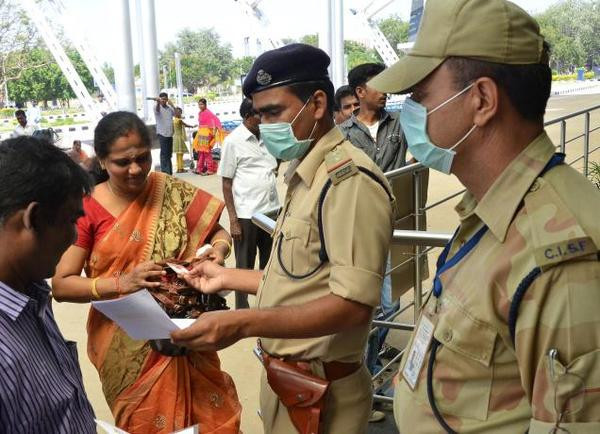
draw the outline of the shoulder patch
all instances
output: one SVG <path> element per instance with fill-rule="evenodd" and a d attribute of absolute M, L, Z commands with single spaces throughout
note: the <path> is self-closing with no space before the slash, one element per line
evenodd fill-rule
<path fill-rule="evenodd" d="M 536 264 L 543 269 L 562 262 L 598 253 L 598 249 L 593 240 L 583 229 L 574 215 L 551 185 L 542 178 L 538 178 L 535 182 L 535 188 L 531 189 L 524 199 L 524 204 L 531 227 L 532 243 Z"/>
<path fill-rule="evenodd" d="M 325 163 L 328 175 L 331 180 L 332 184 L 336 185 L 342 181 L 358 173 L 358 169 L 349 154 L 339 146 L 337 146 L 325 155 Z"/>

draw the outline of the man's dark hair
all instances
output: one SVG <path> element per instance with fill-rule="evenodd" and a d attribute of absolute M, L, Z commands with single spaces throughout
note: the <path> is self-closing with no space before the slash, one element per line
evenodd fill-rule
<path fill-rule="evenodd" d="M 200 98 L 198 101 L 198 102 L 203 104 L 206 105 L 207 105 L 207 100 L 204 98 Z"/>
<path fill-rule="evenodd" d="M 327 106 L 328 112 L 331 116 L 333 113 L 335 103 L 334 96 L 334 88 L 332 82 L 329 80 L 319 80 L 315 81 L 310 81 L 294 83 L 287 86 L 290 91 L 297 97 L 305 103 L 317 90 L 321 90 L 327 94 Z"/>
<path fill-rule="evenodd" d="M 381 63 L 366 63 L 357 66 L 348 72 L 348 82 L 350 87 L 355 94 L 356 92 L 356 88 L 360 86 L 364 86 L 371 78 L 377 75 L 386 69 L 385 65 Z"/>
<path fill-rule="evenodd" d="M 64 152 L 44 140 L 28 136 L 23 136 L 6 140 L 0 143 L 0 224 L 17 211 L 26 207 L 33 202 L 39 202 L 45 218 L 49 223 L 54 223 L 58 211 L 68 199 L 75 198 L 90 194 L 92 188 L 90 176 Z"/>
<path fill-rule="evenodd" d="M 16 117 L 20 115 L 22 115 L 26 117 L 26 114 L 24 110 L 23 110 L 20 109 L 15 111 L 14 116 Z"/>
<path fill-rule="evenodd" d="M 144 123 L 136 114 L 125 111 L 112 112 L 101 118 L 96 127 L 94 133 L 94 148 L 97 159 L 103 159 L 107 157 L 114 142 L 121 137 L 125 136 L 132 132 L 137 132 L 143 144 L 150 148 L 152 144 L 147 126 Z M 101 170 L 99 164 L 91 166 L 97 169 L 92 172 L 96 182 L 96 184 L 108 180 L 108 174 L 105 170 Z M 96 171 L 100 168 L 100 172 Z"/>
<path fill-rule="evenodd" d="M 506 93 L 511 103 L 520 115 L 527 120 L 537 122 L 543 122 L 546 106 L 550 96 L 552 73 L 548 63 L 550 48 L 548 43 L 544 41 L 542 60 L 541 64 L 517 65 L 508 65 L 458 57 L 451 57 L 445 62 L 454 76 L 454 85 L 459 90 L 464 88 L 479 77 L 489 77 Z"/>
<path fill-rule="evenodd" d="M 340 87 L 339 87 L 335 93 L 334 100 L 335 98 L 335 104 L 338 108 L 338 112 L 341 108 L 341 100 L 349 96 L 355 96 L 353 89 L 348 85 L 344 85 Z"/>
<path fill-rule="evenodd" d="M 160 94 L 159 92 L 159 97 L 167 97 L 168 99 L 168 94 L 165 92 L 161 92 Z"/>
<path fill-rule="evenodd" d="M 240 106 L 239 111 L 240 115 L 244 120 L 251 116 L 255 113 L 253 109 L 253 104 L 251 99 L 249 98 L 244 98 Z"/>

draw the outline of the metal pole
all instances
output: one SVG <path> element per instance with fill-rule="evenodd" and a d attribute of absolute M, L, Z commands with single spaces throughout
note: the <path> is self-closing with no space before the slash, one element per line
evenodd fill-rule
<path fill-rule="evenodd" d="M 566 147 L 566 120 L 561 120 L 560 127 L 560 149 L 562 153 L 565 153 Z"/>
<path fill-rule="evenodd" d="M 333 19 L 332 32 L 332 80 L 335 90 L 346 82 L 345 71 L 344 40 L 344 35 L 343 0 L 333 0 L 333 6 L 332 15 Z"/>
<path fill-rule="evenodd" d="M 142 23 L 143 41 L 143 56 L 144 62 L 143 67 L 145 75 L 145 89 L 147 95 L 157 97 L 159 92 L 159 78 L 158 57 L 156 27 L 155 6 L 154 0 L 139 0 L 141 3 L 141 9 L 142 15 L 140 19 Z M 150 113 L 154 104 L 152 101 L 144 101 L 147 106 Z"/>
<path fill-rule="evenodd" d="M 584 131 L 584 164 L 583 173 L 586 178 L 588 176 L 589 164 L 589 150 L 590 128 L 590 112 L 585 112 Z"/>
<path fill-rule="evenodd" d="M 149 114 L 152 110 L 146 100 L 147 95 L 146 86 L 146 72 L 144 67 L 145 63 L 144 56 L 144 41 L 142 15 L 142 7 L 141 0 L 135 0 L 136 12 L 136 22 L 137 40 L 139 55 L 138 59 L 140 67 L 141 89 L 141 95 L 143 118 L 147 122 L 149 118 Z"/>
<path fill-rule="evenodd" d="M 176 70 L 177 92 L 177 98 L 178 106 L 183 109 L 183 89 L 182 80 L 181 67 L 180 56 L 178 52 L 174 52 Z"/>
<path fill-rule="evenodd" d="M 421 260 L 422 246 L 415 246 L 414 269 L 414 322 L 417 322 L 422 303 L 422 283 L 421 279 L 422 271 L 422 264 Z M 422 215 L 421 204 L 422 188 L 421 179 L 419 171 L 415 171 L 413 175 L 414 183 L 414 196 L 415 218 L 415 230 L 422 230 Z"/>
<path fill-rule="evenodd" d="M 129 0 L 116 0 L 114 7 L 117 17 L 117 24 L 115 30 L 117 34 L 115 40 L 119 41 L 115 60 L 114 64 L 116 91 L 118 98 L 118 109 L 136 113 L 135 87 L 134 82 L 131 33 Z"/>

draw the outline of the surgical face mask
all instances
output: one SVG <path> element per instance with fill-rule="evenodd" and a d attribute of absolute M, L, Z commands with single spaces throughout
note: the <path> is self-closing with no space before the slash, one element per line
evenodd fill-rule
<path fill-rule="evenodd" d="M 317 122 L 316 120 L 308 138 L 303 140 L 298 140 L 295 136 L 292 127 L 293 124 L 308 104 L 310 97 L 302 108 L 290 123 L 286 122 L 269 124 L 259 124 L 260 136 L 268 151 L 276 158 L 285 161 L 301 158 L 305 155 L 312 141 L 312 136 L 316 128 Z"/>
<path fill-rule="evenodd" d="M 400 122 L 408 143 L 408 149 L 413 156 L 425 166 L 439 171 L 449 175 L 455 154 L 455 149 L 469 137 L 476 127 L 475 125 L 455 144 L 451 147 L 447 149 L 439 147 L 432 143 L 427 133 L 427 117 L 442 107 L 451 102 L 470 89 L 475 84 L 473 83 L 433 109 L 428 113 L 426 108 L 417 102 L 409 98 L 404 102 L 400 117 Z"/>

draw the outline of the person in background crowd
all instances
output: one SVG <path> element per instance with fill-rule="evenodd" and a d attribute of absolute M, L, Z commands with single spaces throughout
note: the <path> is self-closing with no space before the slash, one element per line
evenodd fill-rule
<path fill-rule="evenodd" d="M 412 52 L 367 84 L 381 92 L 410 93 L 402 108 L 401 120 L 411 154 L 424 165 L 444 174 L 454 174 L 467 190 L 456 209 L 461 224 L 439 257 L 432 289 L 421 310 L 418 323 L 403 358 L 395 394 L 394 412 L 400 433 L 600 433 L 600 235 L 600 191 L 580 173 L 570 166 L 544 130 L 544 116 L 551 89 L 550 50 L 535 19 L 509 0 L 428 0 Z"/>
<path fill-rule="evenodd" d="M 182 118 L 182 109 L 176 106 L 173 120 L 174 126 L 173 145 L 173 149 L 176 155 L 176 160 L 177 164 L 176 169 L 177 173 L 185 173 L 183 158 L 184 154 L 189 152 L 185 142 L 186 134 L 185 128 L 194 128 L 194 126 L 185 123 Z"/>
<path fill-rule="evenodd" d="M 348 85 L 344 85 L 339 87 L 334 96 L 335 104 L 337 110 L 334 114 L 334 120 L 337 125 L 341 124 L 351 117 L 352 114 L 359 108 L 360 104 L 352 88 Z"/>
<path fill-rule="evenodd" d="M 94 140 L 96 155 L 103 169 L 93 194 L 84 200 L 85 216 L 77 221 L 78 239 L 62 257 L 52 280 L 54 298 L 62 302 L 87 303 L 93 300 L 110 299 L 160 285 L 157 279 L 165 273 L 159 262 L 174 258 L 185 260 L 193 258 L 198 247 L 211 243 L 210 259 L 222 264 L 231 251 L 231 238 L 218 222 L 225 204 L 204 191 L 164 173 L 151 172 L 151 141 L 147 127 L 139 117 L 129 112 L 111 112 L 101 119 L 95 129 Z M 187 352 L 178 347 L 158 341 L 134 341 L 121 329 L 95 309 L 90 309 L 88 323 L 88 356 L 98 371 L 106 399 L 118 427 L 131 433 L 172 432 L 199 423 L 203 432 L 238 433 L 241 408 L 232 379 L 220 369 L 220 360 L 215 352 Z M 196 297 L 185 299 L 181 302 L 197 305 Z"/>
<path fill-rule="evenodd" d="M 55 321 L 50 303 L 50 289 L 44 280 L 53 275 L 61 255 L 77 239 L 76 220 L 83 215 L 82 197 L 90 193 L 91 187 L 88 175 L 59 149 L 42 140 L 25 136 L 0 142 L 0 364 L 2 372 L 0 376 L 0 431 L 7 433 L 36 433 L 45 434 L 96 433 L 93 410 L 85 393 L 75 342 L 65 341 Z"/>
<path fill-rule="evenodd" d="M 254 269 L 257 249 L 259 253 L 259 269 L 264 269 L 268 260 L 272 245 L 272 239 L 270 235 L 252 223 L 251 216 L 257 213 L 269 213 L 277 210 L 280 206 L 276 188 L 277 161 L 267 150 L 260 138 L 259 128 L 260 118 L 252 107 L 252 100 L 245 98 L 240 107 L 240 112 L 243 122 L 227 136 L 224 142 L 218 174 L 222 177 L 223 194 L 230 221 L 230 233 L 234 241 L 234 248 L 237 268 Z M 248 294 L 236 292 L 236 309 L 248 308 Z"/>
<path fill-rule="evenodd" d="M 217 116 L 208 109 L 206 99 L 202 98 L 198 101 L 199 112 L 198 117 L 198 130 L 193 143 L 193 148 L 198 154 L 198 159 L 196 169 L 196 173 L 203 175 L 211 175 L 216 173 L 217 168 L 212 156 L 212 150 L 215 145 L 222 142 L 223 138 L 223 131 L 221 123 Z"/>
<path fill-rule="evenodd" d="M 32 103 L 31 107 L 28 108 L 26 115 L 28 120 L 35 128 L 35 129 L 39 129 L 40 128 L 41 120 L 41 111 L 39 107 L 38 102 L 34 100 Z"/>
<path fill-rule="evenodd" d="M 87 161 L 89 157 L 88 156 L 82 149 L 80 140 L 74 140 L 73 143 L 72 148 L 68 153 L 72 160 L 78 164 L 82 164 L 86 162 Z"/>
<path fill-rule="evenodd" d="M 160 146 L 160 166 L 161 172 L 171 175 L 172 171 L 173 136 L 174 131 L 173 127 L 174 105 L 169 99 L 167 93 L 163 92 L 160 93 L 158 98 L 155 98 L 156 104 L 155 108 L 156 130 Z"/>
<path fill-rule="evenodd" d="M 18 124 L 13 131 L 11 137 L 15 138 L 21 136 L 31 136 L 36 130 L 35 126 L 29 123 L 26 114 L 24 110 L 20 109 L 15 111 L 15 117 L 18 123 Z"/>

